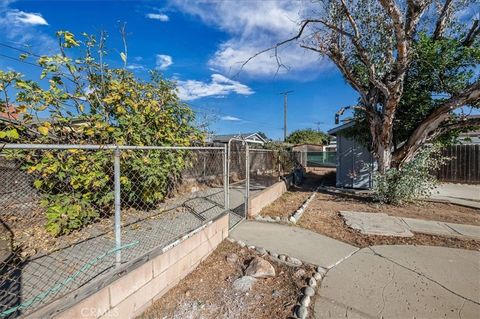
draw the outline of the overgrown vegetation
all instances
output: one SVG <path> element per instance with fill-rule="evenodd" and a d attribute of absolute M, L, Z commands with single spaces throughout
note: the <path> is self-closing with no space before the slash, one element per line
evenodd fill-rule
<path fill-rule="evenodd" d="M 324 145 L 328 143 L 328 135 L 323 132 L 310 129 L 300 129 L 302 130 L 297 130 L 293 132 L 287 137 L 286 142 L 292 144 L 313 144 Z"/>
<path fill-rule="evenodd" d="M 0 112 L 9 114 L 16 120 L 0 121 L 0 137 L 3 141 L 23 143 L 95 144 L 187 146 L 203 140 L 203 136 L 193 124 L 194 114 L 190 108 L 179 100 L 173 83 L 162 78 L 160 74 L 152 72 L 149 80 L 138 79 L 126 69 L 127 61 L 126 47 L 120 55 L 124 68 L 109 67 L 104 61 L 107 54 L 104 33 L 98 38 L 85 34 L 79 40 L 71 32 L 61 31 L 57 33 L 59 48 L 58 54 L 46 56 L 21 55 L 22 59 L 32 60 L 41 67 L 40 81 L 26 80 L 21 73 L 0 71 Z M 34 186 L 43 194 L 41 205 L 46 209 L 47 229 L 53 235 L 58 236 L 79 228 L 97 218 L 112 213 L 113 197 L 113 152 L 105 150 L 96 151 L 84 150 L 49 150 L 15 151 L 2 151 L 8 158 L 21 162 L 21 169 L 35 176 Z M 189 165 L 184 151 L 170 152 L 153 150 L 141 152 L 125 151 L 121 153 L 122 175 L 121 179 L 122 195 L 126 204 L 135 207 L 153 207 L 168 195 L 183 169 Z"/>
<path fill-rule="evenodd" d="M 374 173 L 374 199 L 382 203 L 397 205 L 405 204 L 423 198 L 429 197 L 437 185 L 438 181 L 432 172 L 443 164 L 447 159 L 440 156 L 440 149 L 439 145 L 425 147 L 412 161 L 400 168 L 391 168 L 384 175 L 377 172 Z"/>

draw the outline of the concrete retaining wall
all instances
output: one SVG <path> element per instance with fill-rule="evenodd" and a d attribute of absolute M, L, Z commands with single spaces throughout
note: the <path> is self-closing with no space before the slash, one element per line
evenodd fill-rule
<path fill-rule="evenodd" d="M 67 296 L 49 305 L 47 310 L 46 308 L 28 317 L 33 318 L 43 318 L 50 317 L 66 319 L 77 318 L 132 318 L 139 315 L 155 301 L 162 296 L 188 274 L 215 249 L 222 240 L 228 236 L 228 214 L 225 213 L 200 230 L 191 233 L 189 237 L 181 241 L 165 252 L 161 249 L 157 252 L 153 251 L 135 265 L 131 265 L 114 275 L 114 280 L 104 279 L 85 289 L 95 289 L 88 296 L 76 301 L 69 309 L 59 313 L 59 308 L 65 308 L 64 303 L 72 302 L 77 297 L 85 293 L 76 291 L 73 296 Z"/>
<path fill-rule="evenodd" d="M 293 175 L 290 175 L 282 181 L 280 181 L 268 187 L 249 199 L 248 212 L 248 217 L 252 218 L 259 214 L 261 210 L 265 207 L 269 205 L 281 196 L 287 191 L 289 187 L 293 185 Z"/>

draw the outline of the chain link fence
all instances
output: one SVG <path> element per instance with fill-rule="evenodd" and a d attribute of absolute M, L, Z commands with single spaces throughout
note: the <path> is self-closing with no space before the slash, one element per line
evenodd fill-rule
<path fill-rule="evenodd" d="M 226 147 L 133 147 L 62 145 L 5 145 L 0 152 L 0 228 L 2 228 L 0 240 L 0 318 L 12 318 L 28 314 L 105 274 L 119 265 L 137 259 L 154 248 L 168 245 L 184 235 L 200 227 L 224 212 L 227 201 Z"/>
<path fill-rule="evenodd" d="M 227 145 L 208 147 L 148 147 L 101 145 L 37 145 L 5 144 L 0 151 L 0 318 L 13 318 L 29 314 L 108 273 L 124 263 L 133 262 L 155 248 L 168 246 L 186 234 L 204 225 L 229 209 L 231 228 L 246 217 L 248 198 L 274 183 L 300 165 L 297 154 L 288 152 L 252 149 L 242 141 L 233 141 Z"/>

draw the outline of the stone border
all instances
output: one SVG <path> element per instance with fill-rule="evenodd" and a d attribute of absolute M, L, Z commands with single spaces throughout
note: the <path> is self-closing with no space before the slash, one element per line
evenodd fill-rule
<path fill-rule="evenodd" d="M 320 188 L 322 186 L 317 186 L 307 200 L 303 203 L 301 207 L 296 210 L 289 218 L 289 222 L 293 224 L 296 224 L 300 219 L 307 208 L 313 199 Z"/>
<path fill-rule="evenodd" d="M 315 272 L 312 277 L 308 277 L 306 287 L 304 287 L 299 291 L 296 305 L 293 312 L 293 318 L 304 319 L 308 318 L 308 307 L 310 306 L 311 300 L 315 295 L 317 291 L 316 290 L 328 270 L 320 266 L 304 262 L 294 257 L 289 256 L 285 254 L 278 254 L 274 252 L 266 250 L 265 248 L 251 245 L 252 246 L 248 246 L 242 240 L 235 240 L 229 237 L 225 238 L 231 242 L 239 245 L 240 247 L 249 249 L 262 256 L 268 255 L 273 261 L 292 267 L 299 267 L 305 264 L 314 266 Z"/>
<path fill-rule="evenodd" d="M 276 223 L 283 223 L 296 224 L 303 214 L 306 209 L 313 199 L 320 188 L 322 186 L 318 186 L 313 190 L 311 195 L 304 201 L 300 207 L 287 218 L 277 216 L 273 218 L 269 216 L 256 215 L 254 218 L 256 221 Z"/>

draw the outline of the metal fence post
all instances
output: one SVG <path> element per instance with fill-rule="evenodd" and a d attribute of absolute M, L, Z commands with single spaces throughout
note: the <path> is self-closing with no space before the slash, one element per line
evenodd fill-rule
<path fill-rule="evenodd" d="M 228 161 L 228 153 L 227 144 L 224 145 L 223 159 L 223 163 L 224 167 L 223 166 L 224 182 L 224 208 L 225 210 L 229 210 L 229 182 Z"/>
<path fill-rule="evenodd" d="M 245 194 L 245 218 L 248 218 L 249 200 L 250 179 L 250 175 L 249 146 L 247 142 L 245 142 L 245 167 L 246 171 Z"/>
<path fill-rule="evenodd" d="M 121 243 L 121 197 L 120 192 L 121 194 L 120 175 L 120 149 L 117 147 L 114 151 L 114 195 L 115 217 L 115 248 L 117 249 L 116 254 L 116 264 L 118 267 L 121 263 L 121 249 L 120 251 Z"/>

